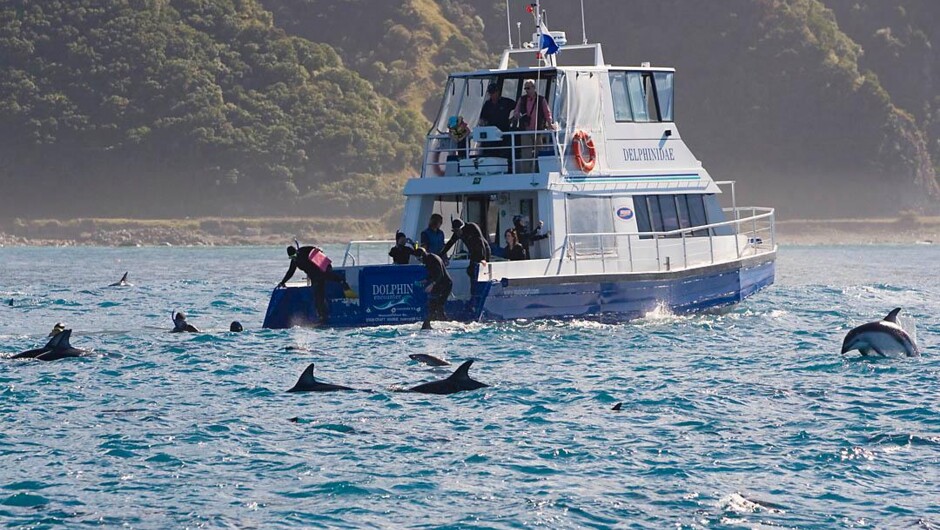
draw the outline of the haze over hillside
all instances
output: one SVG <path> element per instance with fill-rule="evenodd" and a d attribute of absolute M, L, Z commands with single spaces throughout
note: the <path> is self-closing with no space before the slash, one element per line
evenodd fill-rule
<path fill-rule="evenodd" d="M 492 65 L 507 39 L 503 3 L 490 0 L 204 0 L 10 0 L 0 10 L 0 217 L 27 216 L 333 215 L 380 216 L 398 204 L 400 183 L 414 171 L 430 115 L 436 110 L 446 73 Z M 716 178 L 739 180 L 744 201 L 779 207 L 784 216 L 827 217 L 893 215 L 902 210 L 936 211 L 940 149 L 940 58 L 940 2 L 927 0 L 725 0 L 717 4 L 682 0 L 586 0 L 588 37 L 604 44 L 607 62 L 632 65 L 645 61 L 677 67 L 677 124 L 687 143 Z M 580 41 L 578 2 L 545 0 L 551 25 Z M 513 17 L 529 27 L 522 2 L 512 0 Z"/>

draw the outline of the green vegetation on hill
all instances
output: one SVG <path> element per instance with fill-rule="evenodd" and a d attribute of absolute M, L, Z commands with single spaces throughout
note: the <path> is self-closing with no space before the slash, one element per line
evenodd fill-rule
<path fill-rule="evenodd" d="M 0 9 L 0 216 L 335 215 L 362 215 L 391 222 L 388 212 L 400 204 L 400 183 L 415 171 L 429 118 L 437 109 L 446 73 L 492 66 L 506 39 L 503 1 L 485 0 L 7 0 Z M 586 0 L 588 37 L 605 45 L 606 60 L 613 64 L 652 63 L 677 67 L 677 120 L 684 139 L 716 178 L 742 181 L 745 201 L 779 206 L 784 216 L 894 215 L 903 208 L 936 209 L 940 160 L 940 53 L 940 4 L 935 0 L 727 0 L 709 5 L 685 0 L 634 0 L 627 9 L 621 0 Z M 567 30 L 571 42 L 580 41 L 579 2 L 544 0 L 553 29 Z M 512 2 L 513 22 L 521 21 L 524 36 L 533 29 L 523 3 Z"/>
<path fill-rule="evenodd" d="M 348 69 L 330 46 L 285 34 L 256 0 L 55 0 L 47 1 L 13 0 L 0 6 L 0 53 L 4 62 L 0 75 L 0 171 L 8 192 L 2 208 L 27 213 L 42 206 L 45 214 L 95 212 L 124 215 L 202 211 L 237 214 L 289 203 L 292 197 L 356 172 L 395 173 L 410 167 L 418 155 L 423 124 L 418 115 L 376 94 L 369 82 Z M 32 207 L 22 208 L 24 197 Z"/>

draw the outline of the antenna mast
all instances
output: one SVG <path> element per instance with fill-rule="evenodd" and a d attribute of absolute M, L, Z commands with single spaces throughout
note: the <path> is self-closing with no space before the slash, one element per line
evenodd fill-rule
<path fill-rule="evenodd" d="M 584 0 L 580 1 L 581 12 L 582 24 L 582 28 L 583 44 L 587 46 L 588 42 L 586 35 L 585 23 L 584 6 Z"/>
<path fill-rule="evenodd" d="M 506 0 L 505 4 L 506 6 L 506 10 L 507 30 L 509 49 L 513 49 L 513 43 L 511 35 L 511 26 L 509 4 L 509 0 Z M 583 17 L 583 11 L 582 12 L 582 19 Z M 583 10 L 583 5 L 581 9 Z M 520 44 L 521 47 L 521 41 Z"/>

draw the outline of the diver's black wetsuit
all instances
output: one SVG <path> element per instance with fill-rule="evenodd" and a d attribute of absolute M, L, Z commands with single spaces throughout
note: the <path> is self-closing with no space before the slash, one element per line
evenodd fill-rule
<path fill-rule="evenodd" d="M 479 266 L 482 261 L 489 261 L 491 258 L 491 250 L 487 239 L 478 225 L 472 222 L 463 224 L 461 220 L 454 220 L 453 226 L 455 230 L 454 233 L 443 249 L 440 255 L 445 256 L 458 239 L 462 241 L 468 250 L 468 257 L 470 262 L 466 270 L 467 274 L 471 281 L 470 286 L 471 304 L 473 296 L 475 296 L 477 283 L 476 279 Z M 458 227 L 460 231 L 458 236 L 457 231 Z"/>
<path fill-rule="evenodd" d="M 428 295 L 428 318 L 432 320 L 445 320 L 446 316 L 444 310 L 444 306 L 452 291 L 453 285 L 452 279 L 447 271 L 442 259 L 438 256 L 434 254 L 427 254 L 423 259 L 424 264 L 428 274 L 428 284 L 432 286 L 432 290 Z"/>
<path fill-rule="evenodd" d="M 331 264 L 326 271 L 321 271 L 308 257 L 313 250 L 313 246 L 298 247 L 294 257 L 292 257 L 290 267 L 279 285 L 284 286 L 293 276 L 298 268 L 305 272 L 315 289 L 315 302 L 319 318 L 321 323 L 326 323 L 329 316 L 329 306 L 326 300 L 325 291 L 327 280 L 342 283 L 344 287 L 348 285 L 343 277 L 333 272 Z"/>
<path fill-rule="evenodd" d="M 518 239 L 518 243 L 522 246 L 525 252 L 525 259 L 531 259 L 530 248 L 531 244 L 537 241 L 545 239 L 550 236 L 547 234 L 540 234 L 540 227 L 530 230 L 518 221 L 514 225 L 514 230 L 516 231 Z"/>
<path fill-rule="evenodd" d="M 388 255 L 393 258 L 393 263 L 399 265 L 406 265 L 410 263 L 410 259 L 413 254 L 413 249 L 405 245 L 397 245 L 391 248 Z"/>

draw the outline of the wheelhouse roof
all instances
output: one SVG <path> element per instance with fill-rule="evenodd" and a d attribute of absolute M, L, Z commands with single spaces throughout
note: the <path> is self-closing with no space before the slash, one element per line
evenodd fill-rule
<path fill-rule="evenodd" d="M 636 66 L 614 66 L 610 65 L 600 66 L 589 65 L 581 66 L 570 66 L 538 67 L 519 67 L 508 69 L 487 69 L 470 72 L 459 72 L 450 74 L 449 78 L 461 78 L 484 77 L 497 75 L 501 76 L 524 75 L 534 76 L 540 74 L 554 74 L 559 71 L 564 72 L 569 71 L 573 72 L 582 71 L 619 71 L 623 70 L 634 71 L 663 72 L 674 73 L 676 68 L 668 67 Z"/>

